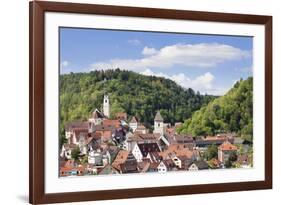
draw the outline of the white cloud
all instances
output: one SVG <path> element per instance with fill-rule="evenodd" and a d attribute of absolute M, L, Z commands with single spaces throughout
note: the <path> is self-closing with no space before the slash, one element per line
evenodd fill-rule
<path fill-rule="evenodd" d="M 215 76 L 214 76 L 209 72 L 208 72 L 193 79 L 190 78 L 183 73 L 176 74 L 171 76 L 169 76 L 160 72 L 161 73 L 155 73 L 149 69 L 144 70 L 146 71 L 141 72 L 141 74 L 167 78 L 167 79 L 171 79 L 184 88 L 191 88 L 195 90 L 195 91 L 199 91 L 202 95 L 203 94 L 224 95 L 229 88 L 219 88 L 214 86 Z"/>
<path fill-rule="evenodd" d="M 70 63 L 68 63 L 70 62 L 66 60 L 61 62 L 61 67 L 65 67 L 69 66 Z"/>
<path fill-rule="evenodd" d="M 65 60 L 61 62 L 60 65 L 60 73 L 64 74 L 72 72 L 71 71 L 71 69 L 69 69 L 70 62 L 66 60 Z"/>
<path fill-rule="evenodd" d="M 141 41 L 137 39 L 131 39 L 127 41 L 128 43 L 132 45 L 137 46 L 141 45 Z"/>
<path fill-rule="evenodd" d="M 150 55 L 154 55 L 157 54 L 158 51 L 154 48 L 144 47 L 143 51 L 142 52 L 143 55 L 148 55 L 146 56 Z"/>
<path fill-rule="evenodd" d="M 238 48 L 228 45 L 224 44 L 210 43 L 202 43 L 200 44 L 177 44 L 164 47 L 158 50 L 153 48 L 149 48 L 145 47 L 141 53 L 148 54 L 142 58 L 136 59 L 112 59 L 108 61 L 103 62 L 99 62 L 92 64 L 90 70 L 109 69 L 113 69 L 117 68 L 136 71 L 143 71 L 147 69 L 155 68 L 168 69 L 178 65 L 189 67 L 214 67 L 221 63 L 226 61 L 237 60 L 250 57 L 252 52 L 247 50 L 242 50 Z"/>
<path fill-rule="evenodd" d="M 102 70 L 119 68 L 125 70 L 131 70 L 146 75 L 153 75 L 167 78 L 173 80 L 183 87 L 186 88 L 191 88 L 204 94 L 206 93 L 216 95 L 223 95 L 229 88 L 219 88 L 213 85 L 215 77 L 209 72 L 206 73 L 193 79 L 190 78 L 183 73 L 179 73 L 171 76 L 165 75 L 163 70 L 172 69 L 176 66 L 183 66 L 187 68 L 197 68 L 201 67 L 206 68 L 210 68 L 215 67 L 219 64 L 228 61 L 240 60 L 251 57 L 251 51 L 245 50 L 224 44 L 212 43 L 201 43 L 199 44 L 176 44 L 164 47 L 158 50 L 150 47 L 144 47 L 142 51 L 144 57 L 137 59 L 112 59 L 107 61 L 94 63 L 95 64 L 90 65 L 90 70 Z M 162 69 L 163 72 L 154 73 L 152 68 Z"/>

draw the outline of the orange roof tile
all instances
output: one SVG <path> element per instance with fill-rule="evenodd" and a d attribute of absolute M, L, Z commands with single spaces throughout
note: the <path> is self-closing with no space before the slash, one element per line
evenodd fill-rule
<path fill-rule="evenodd" d="M 120 127 L 121 123 L 120 120 L 111 120 L 107 119 L 103 121 L 103 125 L 107 125 L 106 126 L 110 125 L 115 127 L 116 128 Z"/>
<path fill-rule="evenodd" d="M 117 155 L 113 163 L 112 162 L 112 166 L 116 169 L 120 170 L 120 164 L 124 163 L 128 157 L 129 153 L 127 150 L 120 150 Z"/>
<path fill-rule="evenodd" d="M 222 151 L 226 151 L 235 150 L 233 151 L 237 150 L 237 147 L 236 146 L 231 144 L 230 142 L 226 141 L 217 148 Z"/>

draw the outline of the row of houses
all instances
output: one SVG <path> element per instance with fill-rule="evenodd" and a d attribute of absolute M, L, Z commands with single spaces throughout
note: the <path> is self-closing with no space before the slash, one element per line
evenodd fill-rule
<path fill-rule="evenodd" d="M 165 123 L 159 111 L 156 113 L 154 121 L 154 129 L 152 133 L 134 116 L 128 121 L 128 117 L 126 113 L 117 113 L 114 118 L 109 118 L 110 112 L 109 98 L 105 95 L 103 108 L 107 112 L 102 112 L 97 109 L 94 110 L 88 120 L 84 122 L 71 122 L 65 126 L 65 135 L 68 142 L 61 146 L 60 157 L 60 176 L 70 176 L 109 174 L 119 174 L 136 173 L 153 172 L 164 173 L 170 171 L 190 171 L 206 169 L 210 168 L 209 163 L 202 158 L 202 153 L 208 145 L 216 145 L 218 150 L 218 156 L 212 161 L 216 168 L 222 168 L 233 152 L 237 152 L 238 148 L 234 145 L 235 135 L 231 134 L 224 134 L 213 136 L 199 136 L 181 135 L 176 132 L 177 127 L 181 123 L 176 123 L 173 127 L 169 124 Z M 79 152 L 78 159 L 73 159 L 73 152 Z"/>

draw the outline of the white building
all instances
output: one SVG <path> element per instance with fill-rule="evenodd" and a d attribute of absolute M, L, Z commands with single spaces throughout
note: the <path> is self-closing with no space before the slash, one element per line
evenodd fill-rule
<path fill-rule="evenodd" d="M 129 127 L 131 128 L 134 133 L 135 131 L 136 130 L 138 126 L 138 122 L 136 118 L 137 117 L 132 117 L 131 121 L 129 123 Z"/>
<path fill-rule="evenodd" d="M 158 133 L 162 135 L 164 134 L 164 121 L 159 111 L 158 110 L 154 119 L 154 129 L 153 133 Z"/>
<path fill-rule="evenodd" d="M 136 159 L 138 161 L 136 162 L 140 162 L 144 159 L 142 158 L 146 158 L 148 157 L 150 152 L 158 152 L 156 153 L 160 152 L 160 149 L 157 143 L 153 142 L 155 143 L 143 143 L 135 144 L 134 149 L 133 147 L 132 153 Z"/>
<path fill-rule="evenodd" d="M 167 168 L 164 162 L 162 161 L 161 161 L 157 168 L 158 172 L 159 173 L 163 173 L 167 172 Z"/>
<path fill-rule="evenodd" d="M 110 111 L 109 96 L 108 95 L 104 95 L 103 104 L 103 114 L 107 117 L 109 118 L 110 116 Z"/>
<path fill-rule="evenodd" d="M 142 162 L 143 157 L 144 157 L 138 145 L 139 144 L 135 144 L 133 150 L 132 149 L 132 154 L 133 154 L 137 161 L 138 162 Z"/>

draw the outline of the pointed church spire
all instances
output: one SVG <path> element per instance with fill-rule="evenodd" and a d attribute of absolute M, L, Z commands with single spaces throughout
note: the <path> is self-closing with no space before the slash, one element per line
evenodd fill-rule
<path fill-rule="evenodd" d="M 161 115 L 159 110 L 158 110 L 155 116 L 154 121 L 163 121 L 163 119 Z"/>

